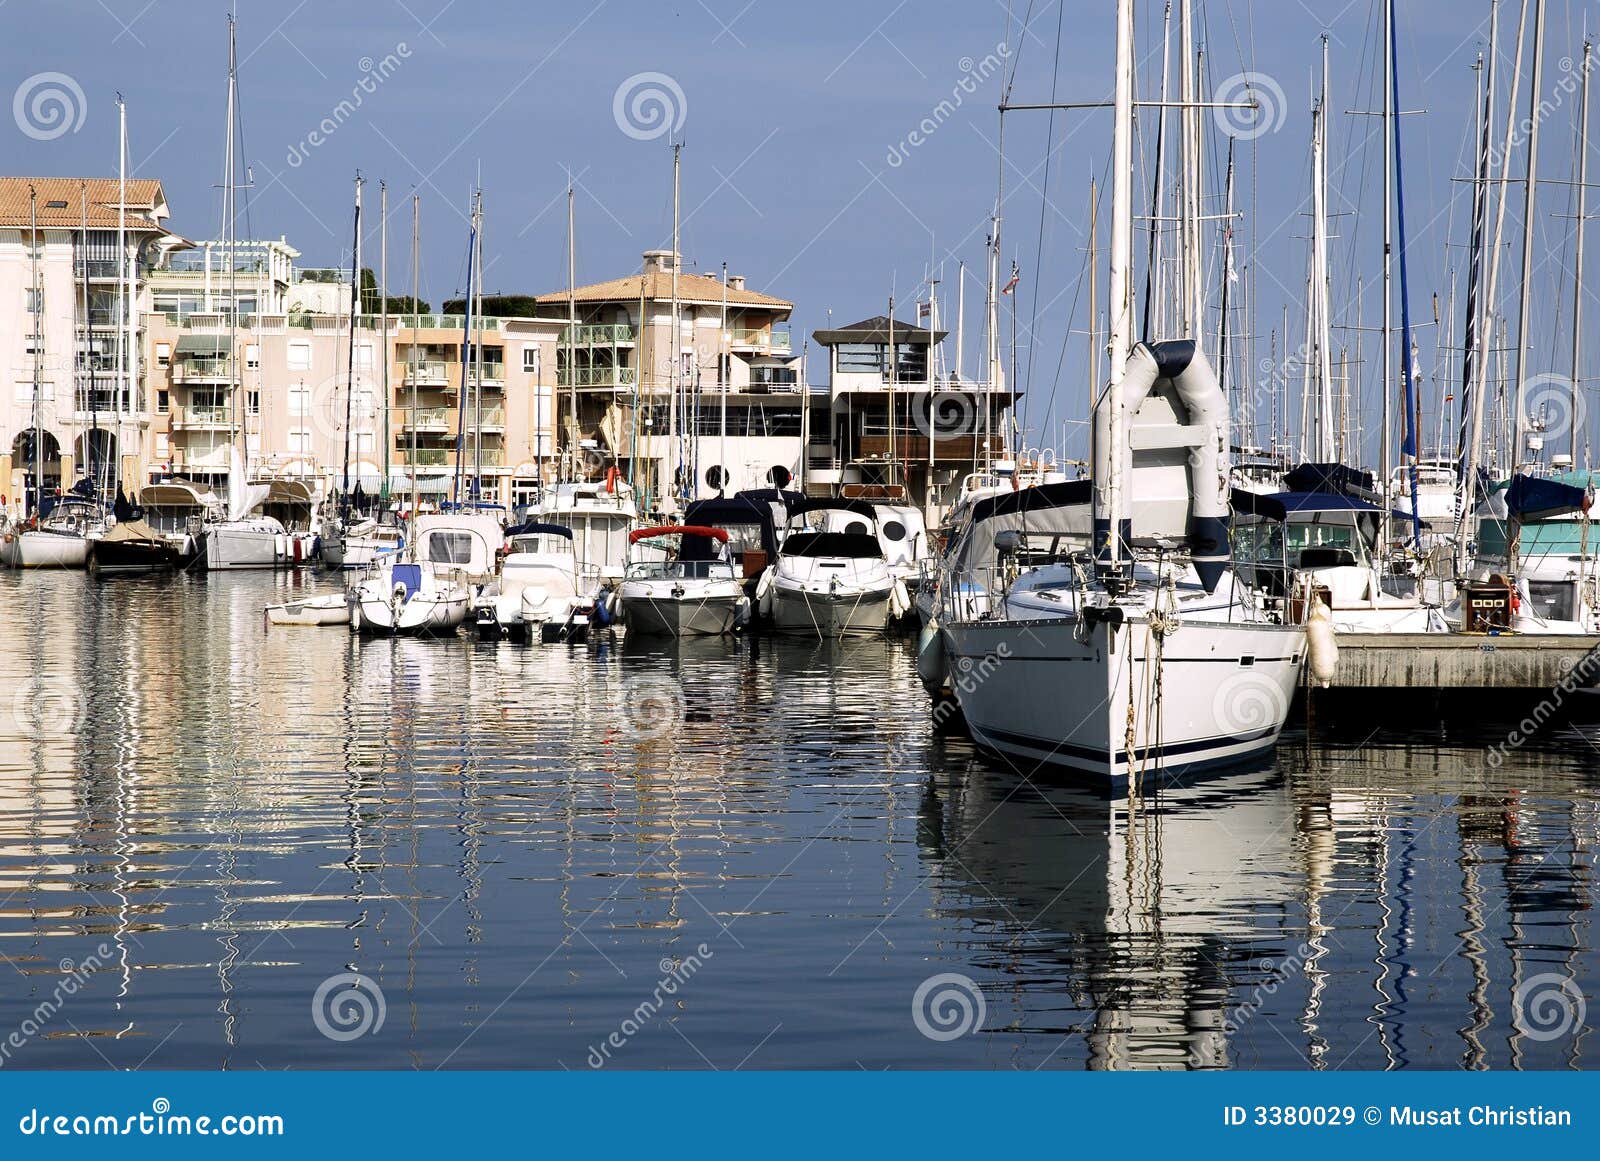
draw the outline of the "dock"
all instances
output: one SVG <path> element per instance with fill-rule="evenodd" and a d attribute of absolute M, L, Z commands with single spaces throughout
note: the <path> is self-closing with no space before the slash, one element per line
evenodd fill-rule
<path fill-rule="evenodd" d="M 1570 688 L 1587 687 L 1600 679 L 1600 635 L 1564 634 L 1351 633 L 1338 635 L 1338 665 L 1330 688 L 1365 692 L 1389 690 L 1551 691 L 1564 683 Z"/>

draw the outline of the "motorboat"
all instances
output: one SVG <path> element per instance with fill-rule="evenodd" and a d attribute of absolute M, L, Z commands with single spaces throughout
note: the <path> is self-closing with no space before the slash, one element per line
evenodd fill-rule
<path fill-rule="evenodd" d="M 776 561 L 762 585 L 761 602 L 778 631 L 809 634 L 827 638 L 884 632 L 891 614 L 903 614 L 911 607 L 904 585 L 893 576 L 876 531 L 878 510 L 867 501 L 838 499 L 800 499 L 787 506 L 788 521 Z"/>
<path fill-rule="evenodd" d="M 349 624 L 351 617 L 349 594 L 344 593 L 329 593 L 307 597 L 299 600 L 268 604 L 263 611 L 267 622 L 274 625 L 324 627 Z"/>
<path fill-rule="evenodd" d="M 207 525 L 225 518 L 225 507 L 220 499 L 210 490 L 184 480 L 173 480 L 147 485 L 140 490 L 138 503 L 145 523 L 178 554 L 179 567 L 185 567 L 203 557 L 205 552 L 205 529 Z"/>
<path fill-rule="evenodd" d="M 181 552 L 169 539 L 158 532 L 142 519 L 120 520 L 102 534 L 89 542 L 87 564 L 89 572 L 98 577 L 145 576 L 176 571 L 182 564 Z"/>
<path fill-rule="evenodd" d="M 1247 761 L 1274 746 L 1289 712 L 1305 651 L 1303 626 L 1281 623 L 1230 567 L 1228 533 L 1228 403 L 1203 355 L 1187 340 L 1134 346 L 1122 374 L 1094 408 L 1094 481 L 1046 485 L 980 501 L 947 559 L 930 647 L 919 660 L 925 682 L 954 698 L 977 745 L 1027 770 L 1052 764 L 1106 783 Z"/>
<path fill-rule="evenodd" d="M 354 626 L 362 632 L 380 634 L 432 635 L 454 633 L 468 616 L 473 587 L 493 578 L 501 537 L 500 523 L 494 517 L 480 514 L 452 513 L 414 518 L 412 545 L 403 553 L 382 558 L 372 564 L 354 588 Z"/>
<path fill-rule="evenodd" d="M 519 510 L 519 520 L 563 525 L 573 532 L 573 551 L 580 569 L 595 570 L 603 580 L 620 580 L 626 570 L 628 547 L 627 535 L 638 523 L 638 511 L 633 488 L 613 472 L 604 481 L 583 481 L 558 483 L 545 488 L 537 500 Z"/>
<path fill-rule="evenodd" d="M 600 584 L 599 570 L 581 568 L 573 551 L 573 530 L 563 525 L 527 522 L 505 530 L 504 552 L 498 576 L 483 585 L 473 599 L 473 619 L 480 637 L 579 641 L 585 639 L 595 612 L 596 592 Z"/>
<path fill-rule="evenodd" d="M 630 533 L 630 559 L 627 570 L 615 593 L 622 620 L 629 634 L 676 637 L 727 634 L 747 620 L 749 603 L 729 550 L 729 533 L 721 528 L 692 525 L 670 525 L 637 529 Z"/>
<path fill-rule="evenodd" d="M 1593 532 L 1590 515 L 1595 495 L 1594 475 L 1586 470 L 1543 476 L 1519 474 L 1496 486 L 1475 511 L 1477 555 L 1472 568 L 1475 578 L 1513 577 L 1509 628 L 1523 633 L 1594 633 L 1600 630 L 1600 549 Z M 1459 618 L 1459 602 L 1451 611 Z"/>

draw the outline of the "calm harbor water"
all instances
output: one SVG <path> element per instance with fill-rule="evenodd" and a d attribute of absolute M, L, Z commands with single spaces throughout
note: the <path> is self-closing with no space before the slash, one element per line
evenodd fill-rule
<path fill-rule="evenodd" d="M 340 629 L 263 629 L 261 607 L 276 595 L 332 582 L 263 575 L 98 584 L 81 575 L 0 574 L 0 1038 L 4 1068 L 1142 1068 L 1596 1067 L 1600 1051 L 1580 1012 L 1600 966 L 1592 921 L 1600 827 L 1600 750 L 1580 732 L 1550 730 L 1494 767 L 1484 754 L 1505 728 L 1465 736 L 1368 734 L 1346 721 L 1316 745 L 1288 737 L 1271 765 L 1151 796 L 1139 808 L 986 764 L 962 738 L 934 732 L 906 641 L 826 645 L 768 639 L 577 648 L 354 639 Z"/>

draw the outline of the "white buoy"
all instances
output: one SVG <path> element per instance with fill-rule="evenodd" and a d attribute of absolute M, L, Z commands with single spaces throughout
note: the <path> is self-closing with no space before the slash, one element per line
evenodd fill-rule
<path fill-rule="evenodd" d="M 937 698 L 944 696 L 947 674 L 947 664 L 941 632 L 936 618 L 923 627 L 919 635 L 917 665 L 919 677 L 930 696 Z"/>
<path fill-rule="evenodd" d="M 1335 676 L 1338 662 L 1338 646 L 1329 608 L 1319 595 L 1314 595 L 1311 610 L 1306 622 L 1306 634 L 1308 649 L 1308 664 L 1311 677 L 1321 688 L 1327 688 Z"/>

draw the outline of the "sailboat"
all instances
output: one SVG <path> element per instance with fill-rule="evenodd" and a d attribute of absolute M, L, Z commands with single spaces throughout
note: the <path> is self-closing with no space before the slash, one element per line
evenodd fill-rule
<path fill-rule="evenodd" d="M 1204 355 L 1190 339 L 1131 345 L 1133 0 L 1118 0 L 1110 276 L 1110 383 L 1093 408 L 1092 554 L 1065 549 L 1056 520 L 1068 506 L 1033 488 L 1026 508 L 971 521 L 948 558 L 937 622 L 944 668 L 972 736 L 980 747 L 1031 768 L 1049 763 L 1111 782 L 1243 761 L 1273 747 L 1288 714 L 1304 652 L 1304 629 L 1273 622 L 1233 572 L 1227 548 L 1229 405 Z M 1189 263 L 1198 259 L 1198 216 L 1191 197 L 1186 226 Z M 982 602 L 956 599 L 981 585 Z"/>

